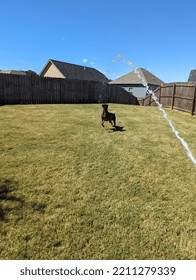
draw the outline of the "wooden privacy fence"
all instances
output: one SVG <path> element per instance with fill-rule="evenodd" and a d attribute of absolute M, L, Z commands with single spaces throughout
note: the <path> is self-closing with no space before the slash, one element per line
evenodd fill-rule
<path fill-rule="evenodd" d="M 38 76 L 28 76 L 4 74 L 0 74 L 0 105 L 13 104 L 36 104 L 59 103 L 101 103 L 106 102 L 111 103 L 132 104 L 139 105 L 137 98 L 133 96 L 120 87 L 116 86 L 94 81 L 78 80 L 69 79 L 51 78 L 46 78 Z"/>
<path fill-rule="evenodd" d="M 155 95 L 157 96 L 160 103 L 165 107 L 170 107 L 171 109 L 175 109 L 191 113 L 191 115 L 196 115 L 196 84 L 192 83 L 171 83 L 167 84 L 163 84 L 158 88 L 154 91 Z M 154 106 L 156 105 L 151 95 L 149 95 L 144 99 L 138 99 L 140 105 L 147 106 Z"/>

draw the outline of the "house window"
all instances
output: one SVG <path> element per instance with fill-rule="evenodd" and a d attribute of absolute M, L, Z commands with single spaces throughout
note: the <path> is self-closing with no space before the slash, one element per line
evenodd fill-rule
<path fill-rule="evenodd" d="M 132 94 L 133 93 L 132 89 L 134 88 L 130 87 L 129 86 L 128 91 Z"/>

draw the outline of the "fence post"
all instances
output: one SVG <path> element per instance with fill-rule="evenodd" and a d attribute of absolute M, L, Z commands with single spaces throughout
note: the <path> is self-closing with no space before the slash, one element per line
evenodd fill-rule
<path fill-rule="evenodd" d="M 151 103 L 152 99 L 152 94 L 150 94 L 149 102 L 149 106 L 151 106 L 151 105 L 152 101 Z"/>
<path fill-rule="evenodd" d="M 174 105 L 175 96 L 176 86 L 174 82 L 173 87 L 172 96 L 171 105 L 171 109 L 173 109 Z"/>
<path fill-rule="evenodd" d="M 193 100 L 191 114 L 193 117 L 195 109 L 196 95 L 196 84 L 193 89 L 194 89 L 193 94 Z"/>
<path fill-rule="evenodd" d="M 161 103 L 161 91 L 162 85 L 160 85 L 160 89 L 159 98 L 159 103 Z"/>

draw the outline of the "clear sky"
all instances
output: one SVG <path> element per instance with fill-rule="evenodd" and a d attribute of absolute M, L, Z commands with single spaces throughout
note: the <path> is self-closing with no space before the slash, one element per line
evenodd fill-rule
<path fill-rule="evenodd" d="M 103 72 L 108 78 L 114 79 L 133 70 L 121 60 L 113 61 L 118 54 L 122 54 L 130 60 L 137 67 L 145 68 L 165 82 L 187 81 L 190 71 L 196 68 L 196 0 L 122 0 L 118 1 L 114 0 L 14 0 L 2 1 L 0 5 L 0 69 L 7 70 L 16 69 L 33 70 L 39 73 L 45 65 L 49 59 L 53 59 L 93 67 Z"/>

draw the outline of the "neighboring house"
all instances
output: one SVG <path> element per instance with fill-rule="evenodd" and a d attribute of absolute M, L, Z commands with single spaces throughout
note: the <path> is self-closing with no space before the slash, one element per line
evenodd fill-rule
<path fill-rule="evenodd" d="M 191 70 L 188 80 L 188 82 L 196 82 L 196 70 Z"/>
<path fill-rule="evenodd" d="M 1 74 L 6 74 L 21 75 L 26 75 L 26 72 L 21 70 L 0 70 L 0 74 L 3 73 Z"/>
<path fill-rule="evenodd" d="M 146 88 L 143 84 L 144 84 L 148 85 L 149 89 L 153 91 L 162 84 L 164 83 L 164 82 L 154 75 L 145 69 L 141 68 L 138 68 L 133 71 L 108 83 L 111 84 L 118 85 L 135 96 L 139 98 L 145 98 L 147 93 L 147 89 Z"/>
<path fill-rule="evenodd" d="M 108 84 L 108 78 L 103 74 L 94 68 L 78 65 L 73 64 L 54 60 L 50 59 L 47 63 L 46 65 L 40 73 L 40 76 L 46 77 L 61 78 L 75 79 L 93 81 L 103 82 L 107 82 Z"/>

